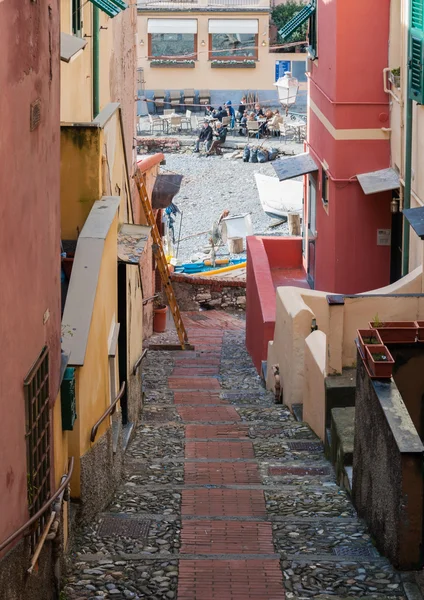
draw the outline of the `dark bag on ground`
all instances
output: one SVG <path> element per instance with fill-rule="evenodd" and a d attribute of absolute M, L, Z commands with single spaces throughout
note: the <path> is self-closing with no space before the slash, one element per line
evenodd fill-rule
<path fill-rule="evenodd" d="M 277 148 L 271 148 L 268 155 L 268 160 L 271 161 L 275 160 L 278 157 L 279 151 Z"/>
<path fill-rule="evenodd" d="M 260 148 L 257 153 L 257 158 L 259 163 L 264 163 L 268 161 L 268 151 L 264 148 Z"/>
<path fill-rule="evenodd" d="M 257 158 L 258 153 L 258 149 L 256 148 L 252 148 L 250 151 L 250 155 L 249 162 L 252 163 L 257 163 L 258 161 L 258 156 Z"/>
<path fill-rule="evenodd" d="M 243 162 L 247 162 L 249 161 L 250 153 L 250 147 L 247 145 L 246 145 L 243 152 Z"/>

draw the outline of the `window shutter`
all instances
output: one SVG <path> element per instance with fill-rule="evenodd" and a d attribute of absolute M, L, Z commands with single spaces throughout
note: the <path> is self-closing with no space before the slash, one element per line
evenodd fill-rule
<path fill-rule="evenodd" d="M 409 64 L 410 74 L 408 90 L 409 94 L 409 98 L 420 104 L 424 104 L 424 13 L 424 0 L 411 0 L 411 27 L 409 39 L 409 51 L 410 55 Z"/>

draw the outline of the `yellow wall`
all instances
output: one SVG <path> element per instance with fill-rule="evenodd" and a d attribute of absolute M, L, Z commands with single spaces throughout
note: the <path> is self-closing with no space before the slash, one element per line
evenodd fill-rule
<path fill-rule="evenodd" d="M 306 61 L 306 54 L 277 54 L 269 52 L 269 13 L 259 12 L 212 12 L 202 13 L 191 11 L 165 12 L 150 12 L 144 9 L 138 13 L 138 66 L 144 68 L 145 90 L 159 89 L 172 90 L 182 90 L 186 88 L 217 90 L 241 90 L 245 91 L 268 90 L 275 91 L 275 62 L 279 60 Z M 148 43 L 147 24 L 148 18 L 189 18 L 198 20 L 198 58 L 195 68 L 151 68 L 147 59 L 148 49 Z M 211 68 L 208 55 L 208 22 L 210 18 L 217 19 L 259 19 L 258 45 L 258 62 L 255 69 L 223 69 Z M 266 41 L 266 47 L 261 46 L 262 41 Z M 306 89 L 306 84 L 301 84 L 301 89 Z M 202 46 L 201 41 L 205 41 L 206 45 Z"/>
<path fill-rule="evenodd" d="M 117 310 L 117 233 L 118 219 L 116 215 L 105 241 L 95 300 L 84 362 L 84 366 L 76 368 L 76 383 L 77 417 L 73 431 L 69 433 L 69 453 L 75 457 L 76 464 L 71 482 L 71 492 L 73 497 L 78 497 L 80 493 L 80 458 L 91 448 L 90 435 L 92 427 L 110 404 L 110 386 L 109 373 L 108 340 L 112 319 L 116 320 Z M 99 428 L 96 440 L 97 442 L 110 426 L 110 419 L 106 419 Z"/>
<path fill-rule="evenodd" d="M 121 200 L 119 215 L 120 222 L 132 222 L 131 216 L 127 177 L 123 139 L 118 109 L 106 123 L 104 129 L 84 125 L 76 126 L 61 126 L 61 217 L 62 239 L 76 240 L 86 220 L 94 202 L 104 195 L 120 196 Z"/>
<path fill-rule="evenodd" d="M 405 130 L 407 87 L 408 59 L 408 37 L 407 22 L 409 9 L 406 2 L 399 0 L 391 0 L 391 12 L 389 54 L 389 68 L 401 68 L 401 88 L 397 90 L 392 88 L 395 98 L 391 95 L 391 147 L 392 165 L 398 168 L 403 180 L 405 172 Z M 422 167 L 424 160 L 424 107 L 413 102 L 413 131 L 412 154 L 412 186 L 411 209 L 424 205 L 424 171 Z M 410 243 L 409 271 L 411 271 L 422 264 L 422 244 L 411 228 Z"/>

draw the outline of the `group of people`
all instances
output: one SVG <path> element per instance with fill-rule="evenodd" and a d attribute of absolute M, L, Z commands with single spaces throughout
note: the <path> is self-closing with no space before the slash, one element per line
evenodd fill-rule
<path fill-rule="evenodd" d="M 278 109 L 274 111 L 270 109 L 263 110 L 258 102 L 255 106 L 253 111 L 245 111 L 240 121 L 239 134 L 245 136 L 247 135 L 248 128 L 247 123 L 250 121 L 259 121 L 259 134 L 263 136 L 272 134 L 279 129 L 279 124 L 283 122 L 283 118 Z"/>

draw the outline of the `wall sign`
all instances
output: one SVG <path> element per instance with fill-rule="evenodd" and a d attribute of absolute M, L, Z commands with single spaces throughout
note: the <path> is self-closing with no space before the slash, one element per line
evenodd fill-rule
<path fill-rule="evenodd" d="M 285 72 L 287 71 L 291 72 L 291 61 L 285 60 L 280 60 L 275 62 L 275 82 L 277 82 L 279 78 L 284 77 Z"/>
<path fill-rule="evenodd" d="M 378 229 L 377 232 L 377 245 L 380 246 L 390 246 L 391 244 L 391 230 L 389 229 Z"/>

